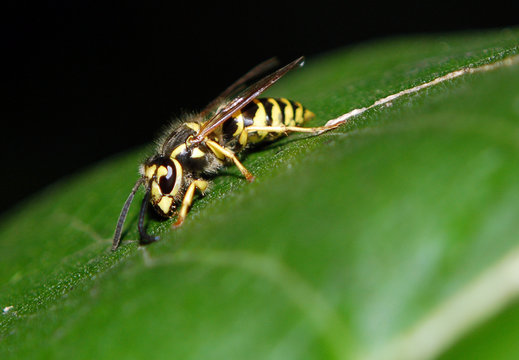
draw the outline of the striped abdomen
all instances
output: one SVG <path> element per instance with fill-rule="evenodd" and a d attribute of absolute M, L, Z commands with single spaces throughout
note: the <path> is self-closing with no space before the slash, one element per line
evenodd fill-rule
<path fill-rule="evenodd" d="M 235 151 L 239 151 L 248 144 L 253 144 L 265 141 L 271 141 L 283 135 L 283 132 L 255 131 L 243 131 L 250 126 L 261 127 L 300 126 L 314 116 L 312 112 L 304 108 L 299 102 L 288 100 L 284 98 L 256 98 L 246 106 L 232 115 L 230 119 L 225 122 L 222 128 L 222 134 L 225 145 Z"/>

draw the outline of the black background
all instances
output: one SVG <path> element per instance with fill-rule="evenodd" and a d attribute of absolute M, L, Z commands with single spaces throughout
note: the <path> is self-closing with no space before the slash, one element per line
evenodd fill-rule
<path fill-rule="evenodd" d="M 507 27 L 517 24 L 517 10 L 490 4 L 446 4 L 418 1 L 412 4 L 403 3 L 303 2 L 256 2 L 242 1 L 235 4 L 190 2 L 180 5 L 172 1 L 163 3 L 142 2 L 119 4 L 112 2 L 90 2 L 74 0 L 31 3 L 16 0 L 4 6 L 1 25 L 3 72 L 1 82 L 4 89 L 2 112 L 2 187 L 0 212 L 8 211 L 15 204 L 46 185 L 111 155 L 151 141 L 164 123 L 184 110 L 198 110 L 242 74 L 260 61 L 276 55 L 285 63 L 301 55 L 310 56 L 357 43 L 397 35 L 444 32 Z"/>

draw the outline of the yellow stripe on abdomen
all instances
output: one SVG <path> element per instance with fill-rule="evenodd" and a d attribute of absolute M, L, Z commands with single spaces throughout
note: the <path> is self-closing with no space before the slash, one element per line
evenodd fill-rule
<path fill-rule="evenodd" d="M 264 127 L 268 126 L 267 121 L 267 114 L 264 106 L 262 102 L 258 99 L 254 99 L 252 103 L 256 104 L 257 108 L 252 119 L 253 122 L 252 126 Z M 256 132 L 250 132 L 248 135 L 248 141 L 253 143 L 257 143 L 263 140 L 267 135 L 269 131 L 258 131 Z"/>
<path fill-rule="evenodd" d="M 284 124 L 287 126 L 295 126 L 294 114 L 294 110 L 292 105 L 290 101 L 288 99 L 284 98 L 280 98 L 279 100 L 280 104 L 284 105 L 283 111 L 284 119 Z"/>
<path fill-rule="evenodd" d="M 250 143 L 255 144 L 266 140 L 271 141 L 285 134 L 283 132 L 275 131 L 270 132 L 265 130 L 251 131 L 249 132 L 244 129 L 252 126 L 265 128 L 266 127 L 297 126 L 302 126 L 304 122 L 313 117 L 313 113 L 303 107 L 301 103 L 289 100 L 285 98 L 256 98 L 240 110 L 233 114 L 231 118 L 222 126 L 224 140 L 228 147 L 234 151 L 238 151 Z"/>
<path fill-rule="evenodd" d="M 304 109 L 301 103 L 297 102 L 293 102 L 293 105 L 295 109 L 295 114 L 294 118 L 295 124 L 299 126 L 303 124 L 304 123 L 304 119 L 303 112 L 304 114 Z"/>
<path fill-rule="evenodd" d="M 284 116 L 282 112 L 279 104 L 277 100 L 272 98 L 265 99 L 269 105 L 270 117 L 272 121 L 271 126 L 280 126 L 284 124 Z"/>

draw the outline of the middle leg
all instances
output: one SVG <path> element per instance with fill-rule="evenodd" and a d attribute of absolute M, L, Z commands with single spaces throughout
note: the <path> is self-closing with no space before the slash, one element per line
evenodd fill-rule
<path fill-rule="evenodd" d="M 206 140 L 206 144 L 216 156 L 221 158 L 222 156 L 231 159 L 248 181 L 251 182 L 254 180 L 254 177 L 245 167 L 238 159 L 234 153 L 230 150 L 222 146 L 216 142 L 212 140 Z"/>

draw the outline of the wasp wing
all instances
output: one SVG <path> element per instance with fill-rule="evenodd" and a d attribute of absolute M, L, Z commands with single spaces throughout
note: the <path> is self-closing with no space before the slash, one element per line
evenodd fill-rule
<path fill-rule="evenodd" d="M 245 106 L 267 89 L 287 73 L 298 66 L 302 66 L 304 61 L 304 57 L 300 57 L 287 65 L 268 75 L 263 78 L 249 87 L 242 91 L 234 98 L 218 110 L 214 116 L 204 123 L 199 131 L 191 141 L 193 144 L 201 142 L 219 126 L 225 122 L 231 115 Z"/>
<path fill-rule="evenodd" d="M 209 113 L 217 111 L 217 110 L 225 100 L 230 98 L 234 98 L 236 94 L 244 88 L 248 82 L 255 78 L 265 73 L 280 64 L 277 58 L 273 57 L 264 61 L 256 66 L 250 70 L 227 88 L 216 98 L 207 105 L 204 110 L 201 111 L 201 116 L 207 116 Z"/>

